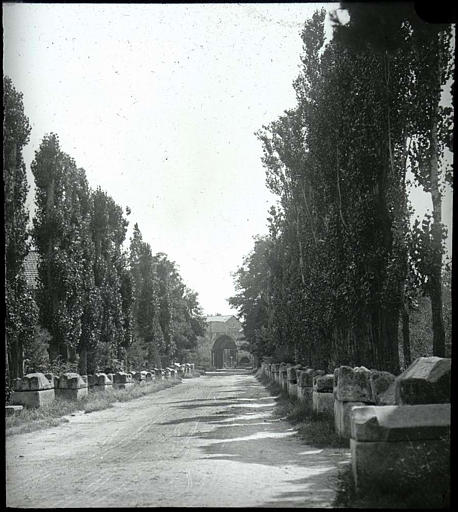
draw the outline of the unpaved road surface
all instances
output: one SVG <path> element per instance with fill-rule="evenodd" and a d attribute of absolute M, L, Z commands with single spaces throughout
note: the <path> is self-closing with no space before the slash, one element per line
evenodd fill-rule
<path fill-rule="evenodd" d="M 41 431 L 7 437 L 6 443 L 7 475 L 7 505 L 13 507 L 139 507 L 143 506 L 274 507 L 332 507 L 338 468 L 349 462 L 349 451 L 341 449 L 318 449 L 306 445 L 295 436 L 295 431 L 287 422 L 273 418 L 274 399 L 249 372 L 222 372 L 186 380 L 178 385 L 129 402 L 115 404 L 113 408 L 72 417 L 68 423 Z"/>

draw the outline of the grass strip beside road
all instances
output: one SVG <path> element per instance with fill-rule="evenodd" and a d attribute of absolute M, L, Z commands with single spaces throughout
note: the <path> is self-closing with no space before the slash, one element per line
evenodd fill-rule
<path fill-rule="evenodd" d="M 114 402 L 123 402 L 135 399 L 173 386 L 181 382 L 180 378 L 175 380 L 163 380 L 143 386 L 135 385 L 128 389 L 110 389 L 106 391 L 94 391 L 90 390 L 87 396 L 77 401 L 73 401 L 57 398 L 51 403 L 39 408 L 24 408 L 20 413 L 10 416 L 5 416 L 5 435 L 8 436 L 39 430 L 56 426 L 69 421 L 66 416 L 82 411 L 89 413 L 111 407 Z"/>
<path fill-rule="evenodd" d="M 314 414 L 310 406 L 298 400 L 292 400 L 286 392 L 281 387 L 278 383 L 270 381 L 265 376 L 257 374 L 258 379 L 268 390 L 273 395 L 277 396 L 274 412 L 274 416 L 285 419 L 292 424 L 296 426 L 298 432 L 298 436 L 310 446 L 321 447 L 344 448 L 349 448 L 349 442 L 338 437 L 335 431 L 333 418 L 328 415 L 320 414 Z"/>

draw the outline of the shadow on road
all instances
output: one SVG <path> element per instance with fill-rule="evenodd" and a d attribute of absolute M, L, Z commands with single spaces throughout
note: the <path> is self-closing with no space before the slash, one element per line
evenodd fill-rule
<path fill-rule="evenodd" d="M 234 396 L 239 390 L 232 388 L 226 390 L 231 396 L 223 396 L 219 399 L 205 399 L 200 403 L 186 404 L 176 404 L 179 409 L 196 409 L 212 407 L 222 407 L 226 409 L 211 415 L 198 415 L 177 421 L 193 421 L 205 423 L 213 428 L 209 430 L 200 429 L 196 432 L 183 434 L 178 437 L 200 439 L 199 447 L 202 453 L 201 459 L 220 460 L 248 464 L 268 466 L 292 477 L 279 483 L 279 492 L 264 503 L 261 507 L 298 506 L 330 506 L 335 495 L 336 467 L 347 462 L 349 457 L 348 450 L 326 448 L 317 449 L 302 443 L 296 436 L 296 430 L 287 423 L 273 416 L 272 412 L 279 397 L 267 396 L 259 396 L 259 384 L 246 384 L 240 391 L 240 395 Z M 256 479 L 256 469 L 252 469 L 250 478 Z"/>

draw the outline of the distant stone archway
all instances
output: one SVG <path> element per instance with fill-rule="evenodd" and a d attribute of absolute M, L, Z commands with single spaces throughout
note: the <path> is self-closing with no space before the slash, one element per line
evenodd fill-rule
<path fill-rule="evenodd" d="M 218 336 L 213 345 L 211 353 L 212 357 L 212 365 L 216 368 L 235 367 L 237 364 L 237 346 L 233 338 L 227 335 Z"/>

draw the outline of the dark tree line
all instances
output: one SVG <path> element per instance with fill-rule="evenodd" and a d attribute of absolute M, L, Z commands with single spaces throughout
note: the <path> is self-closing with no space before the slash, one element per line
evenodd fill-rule
<path fill-rule="evenodd" d="M 36 208 L 32 229 L 28 228 L 29 217 L 25 204 L 28 187 L 22 153 L 30 133 L 30 125 L 23 108 L 22 95 L 16 91 L 10 79 L 4 76 L 4 162 L 5 206 L 6 328 L 5 349 L 8 380 L 21 376 L 24 371 L 71 368 L 85 374 L 98 370 L 160 366 L 168 364 L 173 360 L 184 361 L 196 347 L 198 336 L 204 335 L 204 320 L 196 294 L 185 286 L 174 263 L 163 252 L 153 255 L 150 245 L 143 241 L 139 227 L 135 225 L 129 248 L 125 247 L 129 210 L 124 211 L 102 188 L 90 189 L 84 169 L 78 167 L 73 159 L 61 150 L 57 134 L 45 135 L 31 165 L 36 187 Z M 28 289 L 25 277 L 24 262 L 32 243 L 39 256 L 37 289 L 34 294 Z"/>
<path fill-rule="evenodd" d="M 445 229 L 441 221 L 442 190 L 445 182 L 451 183 L 451 170 L 444 159 L 445 150 L 452 150 L 452 110 L 441 105 L 441 91 L 452 75 L 451 26 L 425 24 L 417 17 L 411 3 L 368 5 L 344 4 L 351 18 L 343 25 L 336 14 L 332 15 L 334 37 L 326 45 L 324 34 L 325 10 L 318 11 L 304 24 L 300 74 L 293 84 L 298 104 L 257 133 L 263 147 L 267 187 L 279 197 L 278 205 L 270 211 L 268 236 L 256 239 L 254 249 L 235 274 L 237 294 L 229 300 L 238 310 L 243 321 L 245 334 L 256 354 L 331 369 L 339 364 L 363 365 L 398 372 L 400 367 L 398 330 L 402 326 L 402 358 L 407 365 L 411 358 L 410 317 L 421 294 L 428 296 L 432 306 L 433 355 L 444 356 L 446 351 L 442 301 L 442 284 Z M 432 196 L 433 214 L 411 222 L 412 210 L 408 197 L 407 182 L 410 178 Z"/>

